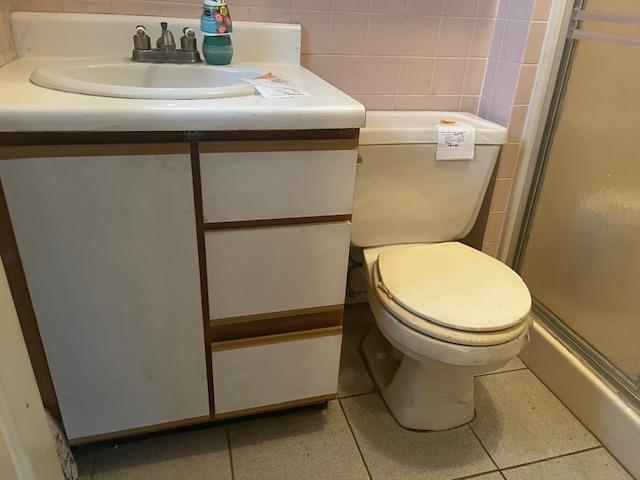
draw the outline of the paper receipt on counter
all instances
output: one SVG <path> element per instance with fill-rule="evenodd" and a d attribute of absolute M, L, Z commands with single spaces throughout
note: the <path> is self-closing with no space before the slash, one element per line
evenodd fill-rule
<path fill-rule="evenodd" d="M 248 82 L 252 84 L 261 96 L 267 99 L 288 98 L 310 96 L 310 94 L 294 83 L 276 76 L 271 73 L 268 73 L 254 79 L 247 79 Z"/>

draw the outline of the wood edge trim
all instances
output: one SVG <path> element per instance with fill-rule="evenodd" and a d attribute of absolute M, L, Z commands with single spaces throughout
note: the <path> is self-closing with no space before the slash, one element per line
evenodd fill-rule
<path fill-rule="evenodd" d="M 71 446 L 76 446 L 129 437 L 136 436 L 184 427 L 193 426 L 211 422 L 213 419 L 213 415 L 205 415 L 207 416 L 196 417 L 188 419 L 167 422 L 146 426 L 122 430 L 108 433 L 89 436 L 73 438 L 67 440 Z"/>
<path fill-rule="evenodd" d="M 0 146 L 0 160 L 24 158 L 45 158 L 87 156 L 147 155 L 180 154 L 190 154 L 190 146 L 188 142 L 183 143 L 133 143 L 111 144 L 77 144 L 43 145 L 5 146 Z"/>
<path fill-rule="evenodd" d="M 347 222 L 352 220 L 352 214 L 343 214 L 341 215 L 334 215 L 303 217 L 297 217 L 273 219 L 252 220 L 240 221 L 218 222 L 204 223 L 204 231 L 228 230 L 250 229 L 276 227 L 283 226 L 294 226 L 309 225 L 331 223 Z"/>
<path fill-rule="evenodd" d="M 205 154 L 209 153 L 252 152 L 268 152 L 315 151 L 353 150 L 357 149 L 359 142 L 358 138 L 352 138 L 350 139 L 319 139 L 263 140 L 229 141 L 204 141 L 200 142 L 201 153 Z"/>
<path fill-rule="evenodd" d="M 220 413 L 214 415 L 215 420 L 223 420 L 246 416 L 272 412 L 276 411 L 318 404 L 337 399 L 337 393 L 324 395 L 297 400 L 289 401 L 276 404 L 240 410 L 231 412 Z"/>
<path fill-rule="evenodd" d="M 125 438 L 138 436 L 181 428 L 219 422 L 229 419 L 301 407 L 322 403 L 338 398 L 336 393 L 283 402 L 275 404 L 251 408 L 227 413 L 215 414 L 168 422 L 107 433 L 89 436 L 68 439 L 71 446 L 77 446 Z"/>
<path fill-rule="evenodd" d="M 221 326 L 234 325 L 258 321 L 305 315 L 336 312 L 340 312 L 344 310 L 344 305 L 340 304 L 336 305 L 281 311 L 270 313 L 257 314 L 244 316 L 230 317 L 219 319 L 212 319 L 210 322 L 210 326 Z"/>
<path fill-rule="evenodd" d="M 338 335 L 342 334 L 343 326 L 337 326 L 293 332 L 240 339 L 216 342 L 211 342 L 211 348 L 212 352 L 216 352 L 260 346 L 279 343 Z"/>
<path fill-rule="evenodd" d="M 208 278 L 206 257 L 205 234 L 203 227 L 203 199 L 202 194 L 199 150 L 199 146 L 197 142 L 190 143 L 190 155 L 192 175 L 192 185 L 194 197 L 194 206 L 196 237 L 198 257 L 202 316 L 203 332 L 206 368 L 208 397 L 209 401 L 210 415 L 215 411 L 215 404 L 211 345 L 210 340 L 209 324 L 210 312 L 208 290 Z"/>
<path fill-rule="evenodd" d="M 215 130 L 205 131 L 201 130 L 139 131 L 80 131 L 0 132 L 0 146 L 82 144 L 86 145 L 99 144 L 146 143 L 202 142 L 209 141 L 227 142 L 232 141 L 267 141 L 308 140 L 335 140 L 358 139 L 360 127 L 352 128 L 266 130 Z"/>
<path fill-rule="evenodd" d="M 15 308 L 18 319 L 42 403 L 55 419 L 63 423 L 59 403 L 39 328 L 20 254 L 12 224 L 2 183 L 0 180 L 0 256 L 4 267 L 8 285 Z"/>

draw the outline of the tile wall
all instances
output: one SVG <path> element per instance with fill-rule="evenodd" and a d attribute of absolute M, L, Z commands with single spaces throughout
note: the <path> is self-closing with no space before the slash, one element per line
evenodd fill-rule
<path fill-rule="evenodd" d="M 360 101 L 369 109 L 388 110 L 461 110 L 476 113 L 509 127 L 509 143 L 503 150 L 483 249 L 494 256 L 497 251 L 512 183 L 519 159 L 521 138 L 543 38 L 545 33 L 551 0 L 229 0 L 233 17 L 237 20 L 295 22 L 303 25 L 303 64 Z M 199 0 L 0 0 L 0 65 L 13 58 L 7 20 L 8 11 L 88 12 L 187 17 L 199 17 L 201 7 Z"/>
<path fill-rule="evenodd" d="M 520 159 L 523 132 L 543 42 L 546 31 L 552 0 L 501 0 L 498 8 L 494 31 L 478 113 L 485 118 L 508 127 L 509 131 L 509 143 L 503 147 L 484 240 L 483 251 L 495 256 L 498 249 L 513 181 Z"/>
<path fill-rule="evenodd" d="M 303 64 L 362 102 L 370 109 L 432 109 L 477 111 L 491 41 L 498 0 L 229 0 L 233 19 L 240 20 L 295 22 L 303 25 Z M 12 11 L 92 12 L 187 17 L 198 18 L 202 3 L 197 0 L 150 1 L 140 0 L 10 0 Z"/>
<path fill-rule="evenodd" d="M 14 55 L 11 35 L 9 23 L 9 0 L 0 0 L 0 67 L 13 59 Z"/>

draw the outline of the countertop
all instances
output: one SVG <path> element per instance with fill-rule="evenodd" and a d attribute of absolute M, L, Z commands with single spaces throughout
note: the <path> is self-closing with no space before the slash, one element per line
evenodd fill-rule
<path fill-rule="evenodd" d="M 154 100 L 111 98 L 54 91 L 33 84 L 28 80 L 35 67 L 61 60 L 49 57 L 25 57 L 0 67 L 0 132 L 33 132 L 148 131 L 214 131 L 361 128 L 365 122 L 365 109 L 361 104 L 301 66 L 288 64 L 253 63 L 233 65 L 240 68 L 249 68 L 269 72 L 297 83 L 312 96 L 267 100 L 258 95 L 231 98 L 196 100 Z"/>

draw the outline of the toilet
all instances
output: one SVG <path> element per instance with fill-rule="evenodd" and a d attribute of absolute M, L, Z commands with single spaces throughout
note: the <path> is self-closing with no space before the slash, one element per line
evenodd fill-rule
<path fill-rule="evenodd" d="M 505 264 L 460 242 L 471 230 L 479 212 L 502 145 L 507 139 L 507 129 L 470 114 L 443 112 L 367 112 L 367 123 L 360 136 L 360 162 L 357 174 L 351 243 L 362 248 L 369 301 L 377 325 L 363 341 L 364 355 L 374 379 L 391 413 L 403 427 L 420 430 L 445 430 L 470 422 L 474 416 L 474 376 L 498 369 L 517 356 L 528 343 L 531 301 L 530 293 L 521 278 Z M 436 160 L 437 126 L 444 119 L 471 125 L 475 131 L 475 152 L 472 160 Z"/>

